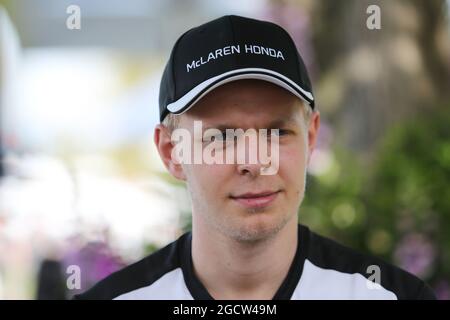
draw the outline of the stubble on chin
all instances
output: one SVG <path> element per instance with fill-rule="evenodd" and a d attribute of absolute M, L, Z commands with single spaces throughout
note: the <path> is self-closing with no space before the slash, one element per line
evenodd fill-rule
<path fill-rule="evenodd" d="M 284 216 L 274 221 L 270 220 L 268 221 L 264 219 L 251 221 L 252 217 L 247 221 L 243 218 L 239 218 L 232 221 L 215 221 L 215 228 L 226 237 L 243 244 L 253 244 L 257 242 L 263 242 L 268 240 L 275 236 L 289 222 L 293 215 Z M 253 212 L 245 212 L 249 215 L 254 214 L 263 214 L 264 209 L 259 208 L 250 210 Z M 245 220 L 239 221 L 240 219 L 244 219 Z"/>

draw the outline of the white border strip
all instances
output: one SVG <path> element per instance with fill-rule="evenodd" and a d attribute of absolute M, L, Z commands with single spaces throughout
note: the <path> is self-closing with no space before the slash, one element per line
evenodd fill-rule
<path fill-rule="evenodd" d="M 173 113 L 176 113 L 182 109 L 200 92 L 219 79 L 236 73 L 249 72 L 245 74 L 242 74 L 227 78 L 222 81 L 220 81 L 209 88 L 198 97 L 189 107 L 184 110 L 180 114 L 186 111 L 205 95 L 212 90 L 219 86 L 232 81 L 243 79 L 258 79 L 268 81 L 286 89 L 301 99 L 308 103 L 305 99 L 291 87 L 294 87 L 301 92 L 313 102 L 314 99 L 311 93 L 306 91 L 300 87 L 290 79 L 279 73 L 268 69 L 260 68 L 243 68 L 230 71 L 211 78 L 201 83 L 195 87 L 178 100 L 168 105 L 167 104 L 167 109 Z M 281 78 L 290 84 L 290 86 L 277 78 L 265 74 L 257 73 L 252 73 L 260 71 L 269 73 Z"/>

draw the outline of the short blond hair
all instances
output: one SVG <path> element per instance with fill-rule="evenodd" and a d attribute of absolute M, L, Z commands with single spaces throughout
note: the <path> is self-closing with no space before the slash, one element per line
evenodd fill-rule
<path fill-rule="evenodd" d="M 308 128 L 310 123 L 310 122 L 313 111 L 311 106 L 303 101 L 304 100 L 299 100 L 301 101 L 303 116 L 304 114 L 305 123 L 307 126 Z"/>
<path fill-rule="evenodd" d="M 180 120 L 180 115 L 172 114 L 174 113 L 170 113 L 163 119 L 162 124 L 171 132 L 173 132 L 178 127 Z"/>

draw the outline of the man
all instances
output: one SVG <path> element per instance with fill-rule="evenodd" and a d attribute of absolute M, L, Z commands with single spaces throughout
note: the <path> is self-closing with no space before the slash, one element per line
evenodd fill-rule
<path fill-rule="evenodd" d="M 311 85 L 305 66 L 292 40 L 286 31 L 274 24 L 237 16 L 225 16 L 188 31 L 178 39 L 173 49 L 162 78 L 160 90 L 160 124 L 156 127 L 154 139 L 164 165 L 175 178 L 185 181 L 192 201 L 192 231 L 157 252 L 103 280 L 87 292 L 75 298 L 86 299 L 433 299 L 434 295 L 426 284 L 412 275 L 380 260 L 360 254 L 316 234 L 298 223 L 298 209 L 304 197 L 307 166 L 314 148 L 319 128 L 320 114 L 315 108 Z M 267 142 L 271 147 L 270 161 L 249 161 L 252 155 Z M 255 145 L 235 143 L 256 136 L 255 131 L 264 132 Z M 188 134 L 189 139 L 182 142 L 189 147 L 181 152 L 177 148 L 181 142 L 178 130 Z M 208 154 L 216 159 L 225 159 L 227 151 L 237 151 L 226 161 L 205 161 L 204 156 Z M 249 135 L 229 134 L 228 129 L 251 131 Z M 244 150 L 244 161 L 237 161 L 237 152 Z M 195 133 L 199 123 L 202 129 L 200 137 Z M 190 161 L 199 154 L 202 149 L 199 161 Z M 264 171 L 274 163 L 272 170 Z"/>

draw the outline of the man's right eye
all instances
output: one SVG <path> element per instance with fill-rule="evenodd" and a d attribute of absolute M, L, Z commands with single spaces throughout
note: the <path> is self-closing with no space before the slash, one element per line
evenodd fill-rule
<path fill-rule="evenodd" d="M 222 133 L 214 135 L 211 137 L 211 141 L 223 141 L 227 138 L 226 137 L 225 133 Z"/>
<path fill-rule="evenodd" d="M 224 141 L 224 134 L 214 134 L 216 135 L 211 135 L 207 136 L 202 140 L 204 143 L 208 143 L 220 141 Z"/>
<path fill-rule="evenodd" d="M 214 135 L 211 137 L 211 141 L 217 141 L 221 142 L 226 141 L 233 141 L 234 139 L 234 135 L 232 134 L 228 134 L 224 131 L 219 134 Z"/>

